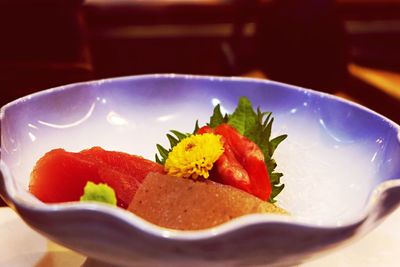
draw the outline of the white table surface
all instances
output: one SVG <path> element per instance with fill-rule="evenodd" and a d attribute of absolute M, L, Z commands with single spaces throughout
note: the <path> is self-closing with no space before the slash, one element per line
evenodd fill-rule
<path fill-rule="evenodd" d="M 82 266 L 86 259 L 84 256 L 60 246 L 52 242 L 47 240 L 37 233 L 29 228 L 18 216 L 15 212 L 8 208 L 0 208 L 0 267 L 67 267 Z M 337 250 L 328 255 L 308 263 L 301 265 L 301 267 L 386 267 L 396 267 L 400 266 L 400 207 L 372 232 L 363 238 L 343 248 Z"/>

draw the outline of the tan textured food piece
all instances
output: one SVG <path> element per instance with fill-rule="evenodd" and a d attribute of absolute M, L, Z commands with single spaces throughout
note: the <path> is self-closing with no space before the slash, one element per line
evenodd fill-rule
<path fill-rule="evenodd" d="M 270 213 L 287 214 L 286 211 L 268 202 L 263 201 L 245 192 L 230 186 L 217 183 L 211 181 L 203 182 L 197 182 L 187 179 L 173 177 L 156 173 L 150 173 L 143 181 L 128 209 L 139 216 L 157 225 L 168 228 L 183 230 L 198 230 L 216 226 L 236 217 L 253 213 Z"/>

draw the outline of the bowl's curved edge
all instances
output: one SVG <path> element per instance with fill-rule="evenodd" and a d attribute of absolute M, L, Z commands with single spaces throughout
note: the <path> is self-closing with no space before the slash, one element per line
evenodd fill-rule
<path fill-rule="evenodd" d="M 397 141 L 400 148 L 400 126 L 389 119 L 363 106 L 348 100 L 329 94 L 291 85 L 284 84 L 274 81 L 253 78 L 241 77 L 227 77 L 199 75 L 173 74 L 148 74 L 146 75 L 126 76 L 90 81 L 75 83 L 61 86 L 37 92 L 27 96 L 22 97 L 7 104 L 0 109 L 0 121 L 4 114 L 4 112 L 8 107 L 25 101 L 31 98 L 50 93 L 54 91 L 63 90 L 77 86 L 89 85 L 89 86 L 111 82 L 121 80 L 152 79 L 201 79 L 223 81 L 229 80 L 232 81 L 248 81 L 260 83 L 281 85 L 298 91 L 311 93 L 323 97 L 335 99 L 337 100 L 367 111 L 387 122 L 397 133 Z M 16 185 L 12 181 L 11 175 L 4 163 L 1 163 L 2 180 L 0 184 L 0 192 L 8 205 L 13 206 L 14 204 L 21 205 L 28 204 L 20 198 L 17 199 L 16 192 L 17 192 Z M 385 182 L 377 187 L 375 191 L 381 192 L 378 194 L 372 193 L 367 210 L 373 209 L 372 199 L 382 194 L 390 188 L 398 186 L 393 179 L 388 182 Z M 42 208 L 47 211 L 61 209 L 69 209 L 68 204 L 56 204 L 54 205 L 44 205 Z M 275 222 L 277 220 L 288 224 L 288 220 L 279 216 L 275 219 L 273 215 L 268 217 L 273 219 Z M 222 230 L 223 232 L 235 229 L 236 226 L 232 225 Z M 366 214 L 362 214 L 358 219 L 359 221 L 366 217 Z M 343 224 L 352 224 L 356 221 L 350 221 Z M 310 226 L 311 224 L 305 222 L 305 225 Z M 304 223 L 299 221 L 295 223 Z M 388 186 L 390 184 L 393 186 Z"/>
<path fill-rule="evenodd" d="M 31 98 L 50 93 L 54 91 L 64 90 L 78 86 L 85 86 L 98 85 L 115 81 L 150 79 L 199 79 L 215 81 L 244 81 L 278 85 L 302 92 L 308 92 L 322 97 L 334 99 L 336 100 L 366 111 L 376 116 L 389 123 L 396 128 L 399 135 L 399 142 L 400 140 L 400 125 L 388 118 L 387 118 L 373 110 L 355 102 L 338 96 L 308 88 L 301 87 L 276 81 L 257 78 L 230 76 L 197 75 L 189 74 L 163 73 L 155 74 L 148 74 L 124 76 L 95 80 L 73 83 L 46 89 L 21 97 L 6 104 L 0 108 L 0 120 L 2 117 L 5 109 L 12 105 L 14 105 L 27 100 Z"/>
<path fill-rule="evenodd" d="M 268 225 L 295 226 L 304 229 L 317 229 L 323 232 L 335 231 L 339 229 L 358 229 L 355 235 L 359 236 L 367 232 L 376 225 L 399 205 L 400 201 L 400 179 L 394 179 L 384 182 L 377 186 L 370 198 L 367 207 L 364 212 L 352 220 L 344 222 L 340 225 L 324 225 L 322 226 L 311 223 L 280 216 L 264 215 L 251 215 L 242 217 L 211 229 L 200 231 L 171 231 L 153 225 L 130 213 L 101 205 L 93 204 L 80 204 L 78 205 L 69 203 L 48 205 L 33 205 L 17 195 L 17 186 L 13 182 L 11 174 L 3 162 L 0 165 L 1 172 L 0 181 L 0 195 L 5 199 L 6 203 L 19 213 L 23 219 L 34 228 L 43 233 L 38 225 L 34 225 L 34 219 L 25 217 L 28 210 L 36 219 L 44 215 L 77 212 L 95 214 L 95 217 L 104 216 L 112 221 L 119 220 L 138 231 L 144 231 L 145 234 L 159 240 L 172 240 L 180 242 L 195 242 L 214 238 L 218 236 L 229 236 L 233 235 L 241 229 L 256 227 L 260 225 Z M 229 77 L 219 77 L 168 74 L 163 75 L 150 75 L 132 76 L 73 84 L 59 87 L 36 93 L 28 97 L 34 97 L 38 95 L 45 94 L 55 90 L 63 90 L 77 85 L 109 82 L 118 79 L 135 79 L 160 77 L 165 78 L 206 79 L 239 80 L 247 80 L 265 83 L 269 83 L 280 84 L 276 82 L 247 78 Z M 335 99 L 366 110 L 390 124 L 397 132 L 397 140 L 400 145 L 400 139 L 399 126 L 390 120 L 371 110 L 355 103 L 331 95 L 293 86 L 288 87 L 302 91 L 311 91 L 316 94 Z M 0 109 L 1 119 L 5 109 L 10 105 L 25 101 L 27 97 L 23 97 L 8 104 Z M 55 237 L 47 235 L 50 238 L 59 242 Z M 63 245 L 71 247 L 68 243 Z"/>
<path fill-rule="evenodd" d="M 9 192 L 11 187 L 8 185 L 6 185 L 6 182 L 10 180 L 6 180 L 7 175 L 4 175 L 3 170 L 1 170 L 0 173 L 0 196 L 8 206 L 15 209 L 14 204 L 11 197 L 9 196 Z"/>
<path fill-rule="evenodd" d="M 329 249 L 341 246 L 358 239 L 375 227 L 400 204 L 400 179 L 385 182 L 378 186 L 371 198 L 368 207 L 367 211 L 355 220 L 341 225 L 323 226 L 298 221 L 280 216 L 252 215 L 244 216 L 208 230 L 196 231 L 176 231 L 158 227 L 124 210 L 97 204 L 87 204 L 77 205 L 73 203 L 56 205 L 45 205 L 40 208 L 31 206 L 22 199 L 16 198 L 13 202 L 15 209 L 27 224 L 50 239 L 67 247 L 88 256 L 111 263 L 125 264 L 130 261 L 144 255 L 148 256 L 152 255 L 151 248 L 157 247 L 158 252 L 157 260 L 162 261 L 173 262 L 172 266 L 179 266 L 189 259 L 197 260 L 204 265 L 204 257 L 213 259 L 220 262 L 235 258 L 229 251 L 239 251 L 257 247 L 262 243 L 264 247 L 273 248 L 271 252 L 266 252 L 271 260 L 278 256 L 292 265 L 300 262 L 289 262 L 293 259 L 284 259 L 282 252 L 288 249 L 284 243 L 291 239 L 290 251 L 299 255 L 303 260 L 316 257 L 323 254 Z M 225 252 L 218 255 L 208 249 L 212 247 L 223 247 Z M 246 238 L 251 239 L 245 248 L 241 248 L 237 241 Z M 110 245 L 119 241 L 119 246 L 126 247 L 126 250 L 117 251 Z M 253 258 L 254 264 L 260 264 L 263 259 L 259 257 L 259 262 Z M 99 253 L 99 246 L 103 248 L 108 253 Z"/>
<path fill-rule="evenodd" d="M 357 224 L 364 221 L 373 226 L 400 205 L 400 179 L 394 179 L 383 182 L 376 187 L 369 199 L 366 209 L 357 216 L 347 221 L 343 221 L 339 224 L 330 224 L 320 225 L 316 223 L 288 216 L 268 214 L 253 214 L 240 217 L 210 229 L 194 231 L 185 231 L 169 230 L 155 225 L 142 219 L 134 214 L 125 210 L 95 203 L 72 203 L 49 204 L 36 205 L 29 202 L 16 194 L 16 186 L 12 182 L 11 174 L 4 163 L 0 160 L 0 192 L 7 203 L 16 211 L 30 209 L 38 214 L 68 212 L 80 212 L 89 211 L 119 219 L 136 228 L 158 238 L 164 238 L 180 240 L 198 240 L 211 238 L 220 235 L 225 235 L 243 228 L 244 226 L 255 225 L 262 223 L 267 224 L 271 223 L 290 224 L 295 224 L 299 226 L 306 227 L 330 230 L 340 227 L 346 227 Z M 23 217 L 24 214 L 19 214 Z"/>

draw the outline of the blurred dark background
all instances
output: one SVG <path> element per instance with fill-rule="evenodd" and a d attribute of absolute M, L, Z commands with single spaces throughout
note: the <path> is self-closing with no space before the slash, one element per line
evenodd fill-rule
<path fill-rule="evenodd" d="M 360 103 L 400 123 L 400 0 L 185 0 L 0 0 L 0 67 L 1 105 L 24 95 L 51 87 L 74 82 L 117 76 L 150 73 L 174 73 L 243 76 L 266 78 L 302 86 L 338 95 Z"/>

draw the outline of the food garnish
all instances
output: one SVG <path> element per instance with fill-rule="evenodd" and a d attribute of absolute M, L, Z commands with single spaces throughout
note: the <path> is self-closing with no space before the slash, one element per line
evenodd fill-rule
<path fill-rule="evenodd" d="M 221 136 L 210 133 L 205 134 L 197 134 L 191 135 L 183 139 L 175 146 L 173 148 L 165 162 L 165 171 L 170 175 L 179 177 L 196 179 L 200 176 L 204 178 L 209 178 L 209 172 L 212 168 L 215 161 L 217 161 L 224 151 L 223 144 L 221 140 Z"/>
<path fill-rule="evenodd" d="M 96 184 L 92 182 L 89 181 L 84 188 L 84 194 L 81 196 L 80 201 L 83 202 L 88 202 L 92 201 L 105 203 L 116 206 L 117 202 L 117 201 L 114 189 L 112 188 L 106 184 L 102 183 Z"/>
<path fill-rule="evenodd" d="M 194 134 L 209 133 L 217 134 L 223 136 L 225 151 L 215 165 L 217 166 L 218 172 L 225 183 L 229 184 L 253 194 L 264 200 L 275 202 L 275 197 L 283 190 L 284 186 L 280 180 L 283 174 L 275 171 L 277 165 L 275 161 L 272 157 L 277 147 L 288 135 L 281 135 L 271 139 L 271 133 L 273 120 L 271 112 L 262 112 L 259 108 L 255 112 L 249 99 L 245 97 L 240 97 L 238 105 L 232 114 L 222 114 L 220 105 L 215 106 L 214 110 L 207 125 L 199 128 L 197 121 L 193 133 L 182 133 L 175 130 L 171 130 L 171 134 L 167 134 L 171 149 L 167 149 L 158 144 L 157 147 L 160 157 L 156 154 L 156 161 L 161 164 L 165 163 L 174 147 L 179 144 L 182 140 Z"/>

